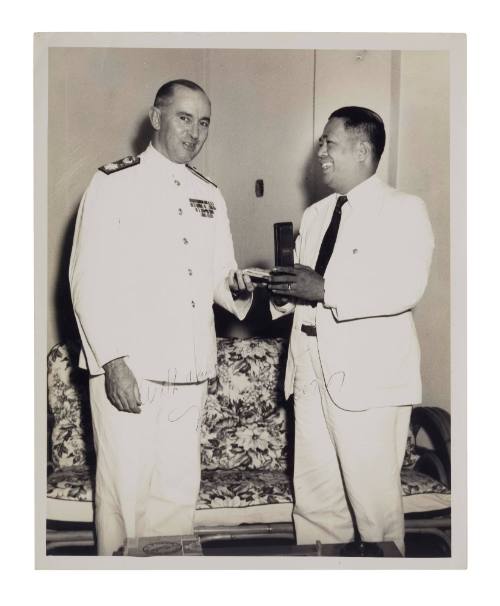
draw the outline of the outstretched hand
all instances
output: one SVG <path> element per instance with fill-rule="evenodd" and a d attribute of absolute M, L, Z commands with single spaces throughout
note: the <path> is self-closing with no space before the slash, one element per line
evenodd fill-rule
<path fill-rule="evenodd" d="M 250 277 L 241 270 L 239 269 L 229 271 L 228 280 L 229 287 L 234 297 L 240 299 L 248 299 L 255 288 Z"/>
<path fill-rule="evenodd" d="M 271 278 L 269 288 L 275 297 L 288 300 L 291 298 L 306 301 L 318 301 L 322 302 L 324 299 L 324 278 L 310 267 L 300 264 L 296 264 L 292 267 L 276 267 L 271 270 Z M 282 303 L 277 304 L 282 305 Z"/>

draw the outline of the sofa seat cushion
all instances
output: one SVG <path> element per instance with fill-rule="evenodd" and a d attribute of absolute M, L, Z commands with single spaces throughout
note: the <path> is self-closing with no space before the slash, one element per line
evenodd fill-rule
<path fill-rule="evenodd" d="M 200 492 L 197 507 L 199 509 L 225 507 L 244 507 L 254 505 L 265 505 L 281 503 L 288 503 L 292 501 L 291 486 L 290 480 L 286 473 L 279 471 L 271 471 L 261 472 L 236 470 L 230 471 L 220 470 L 208 471 L 202 473 Z M 92 476 L 89 467 L 85 465 L 63 468 L 48 475 L 47 498 L 92 502 L 93 498 Z"/>
<path fill-rule="evenodd" d="M 286 521 L 290 518 L 292 506 L 292 492 L 291 481 L 287 474 L 281 471 L 217 470 L 203 470 L 196 517 L 200 523 L 226 524 L 231 523 L 253 523 Z M 410 470 L 402 470 L 402 482 L 403 505 L 405 514 L 444 511 L 451 507 L 451 492 L 446 486 L 424 474 Z M 71 502 L 90 505 L 93 500 L 93 486 L 91 469 L 86 465 L 62 468 L 48 475 L 47 496 L 50 502 Z"/>
<path fill-rule="evenodd" d="M 430 476 L 408 468 L 402 468 L 401 479 L 404 511 L 405 513 L 428 512 L 449 509 L 451 506 L 451 493 L 450 489 L 440 482 Z"/>
<path fill-rule="evenodd" d="M 92 479 L 93 475 L 88 465 L 78 465 L 80 466 L 64 467 L 53 472 L 48 475 L 47 488 L 47 497 L 54 499 L 59 499 L 73 501 L 80 501 L 91 502 L 93 499 Z"/>
<path fill-rule="evenodd" d="M 202 473 L 202 477 L 197 509 L 220 508 L 225 508 L 229 507 L 236 508 L 275 504 L 292 502 L 291 481 L 285 472 L 277 471 L 219 470 L 207 470 Z"/>

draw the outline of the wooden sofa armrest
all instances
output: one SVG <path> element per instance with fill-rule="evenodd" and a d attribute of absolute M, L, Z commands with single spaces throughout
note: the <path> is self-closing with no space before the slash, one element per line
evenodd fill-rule
<path fill-rule="evenodd" d="M 446 468 L 441 459 L 435 452 L 428 449 L 417 448 L 417 453 L 419 457 L 417 462 L 415 465 L 415 470 L 431 477 L 448 487 L 450 487 L 449 480 L 449 470 Z"/>
<path fill-rule="evenodd" d="M 47 450 L 46 454 L 47 458 L 48 473 L 51 473 L 54 469 L 54 465 L 52 459 L 52 433 L 54 426 L 55 421 L 54 416 L 48 409 L 47 416 Z"/>
<path fill-rule="evenodd" d="M 411 426 L 413 434 L 416 436 L 420 430 L 424 431 L 427 435 L 432 445 L 433 450 L 424 449 L 420 449 L 420 458 L 416 466 L 417 470 L 427 473 L 449 487 L 451 487 L 451 443 L 450 416 L 448 412 L 438 407 L 432 407 L 418 406 L 413 408 L 411 419 Z"/>

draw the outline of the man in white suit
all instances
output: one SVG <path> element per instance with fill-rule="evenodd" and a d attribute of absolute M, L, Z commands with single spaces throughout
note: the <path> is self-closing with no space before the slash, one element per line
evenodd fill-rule
<path fill-rule="evenodd" d="M 358 107 L 344 107 L 332 113 L 320 138 L 318 156 L 324 180 L 334 193 L 309 207 L 304 214 L 296 243 L 294 268 L 274 268 L 270 286 L 273 295 L 271 309 L 274 318 L 294 312 L 285 383 L 286 395 L 294 394 L 296 427 L 294 481 L 295 497 L 294 520 L 298 544 L 353 542 L 355 524 L 361 540 L 361 554 L 370 552 L 375 542 L 393 541 L 404 554 L 404 523 L 400 478 L 412 405 L 421 403 L 420 351 L 412 311 L 426 289 L 434 244 L 433 234 L 423 200 L 398 191 L 382 182 L 375 173 L 385 146 L 385 131 L 382 119 L 373 111 Z"/>
<path fill-rule="evenodd" d="M 70 265 L 71 296 L 83 346 L 81 361 L 90 373 L 90 394 L 97 459 L 96 492 L 96 524 L 99 555 L 111 555 L 123 545 L 126 537 L 191 534 L 200 480 L 200 419 L 206 397 L 208 380 L 215 376 L 216 344 L 212 303 L 217 302 L 242 320 L 251 306 L 252 283 L 236 266 L 226 204 L 218 187 L 188 164 L 201 150 L 208 136 L 211 108 L 209 97 L 197 84 L 187 80 L 169 81 L 159 89 L 149 115 L 153 130 L 152 141 L 144 153 L 102 166 L 94 176 L 80 204 Z"/>

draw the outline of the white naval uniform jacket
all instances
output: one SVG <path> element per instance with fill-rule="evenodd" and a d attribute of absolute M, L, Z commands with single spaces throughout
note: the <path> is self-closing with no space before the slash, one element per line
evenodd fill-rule
<path fill-rule="evenodd" d="M 136 375 L 146 379 L 181 383 L 202 381 L 215 375 L 216 343 L 212 305 L 216 302 L 242 319 L 248 311 L 252 301 L 233 301 L 227 282 L 229 270 L 236 267 L 232 240 L 225 202 L 218 188 L 183 165 L 171 162 L 150 145 L 140 157 L 140 163 L 109 174 L 97 171 L 84 195 L 79 209 L 70 264 L 70 281 L 73 304 L 83 346 L 84 359 L 80 363 L 88 368 L 91 375 L 101 374 L 103 365 L 113 359 L 124 356 Z"/>
<path fill-rule="evenodd" d="M 424 293 L 428 278 L 434 244 L 433 233 L 424 203 L 420 198 L 400 192 L 384 183 L 375 175 L 352 189 L 342 209 L 342 218 L 333 254 L 326 270 L 324 303 L 318 303 L 315 309 L 308 305 L 298 304 L 271 309 L 274 318 L 295 310 L 285 380 L 286 397 L 293 393 L 295 372 L 294 357 L 299 353 L 297 336 L 303 323 L 316 324 L 318 347 L 325 383 L 332 400 L 341 408 L 354 411 L 378 407 L 421 403 L 420 351 L 412 310 Z M 329 224 L 339 194 L 333 194 L 308 208 L 304 213 L 295 249 L 295 261 L 314 268 L 324 234 Z"/>

